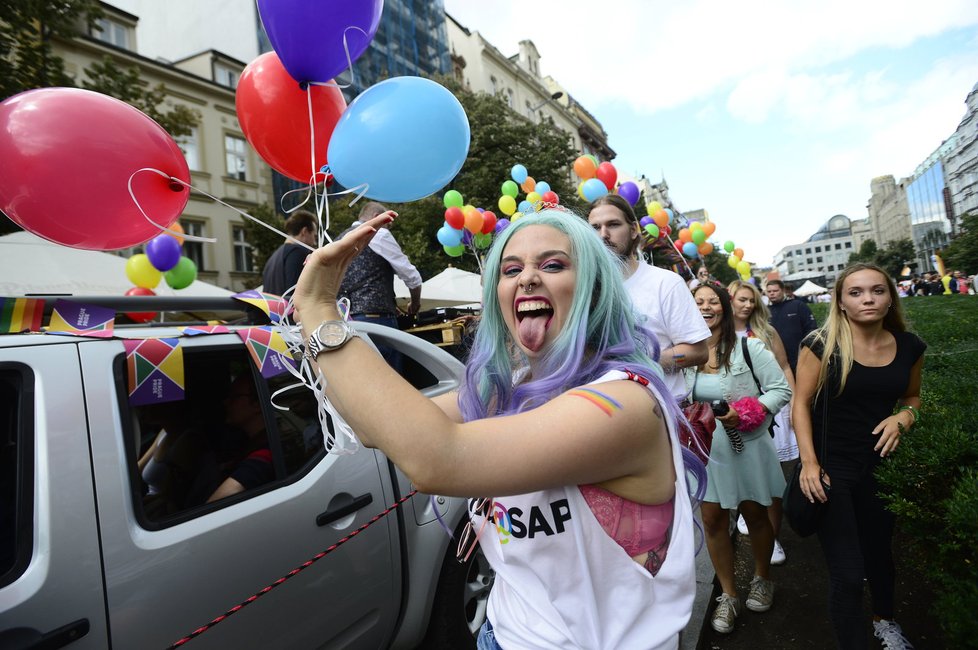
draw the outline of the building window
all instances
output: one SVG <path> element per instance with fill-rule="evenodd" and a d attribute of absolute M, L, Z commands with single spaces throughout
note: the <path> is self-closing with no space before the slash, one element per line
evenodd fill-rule
<path fill-rule="evenodd" d="M 225 135 L 226 163 L 227 175 L 232 178 L 243 181 L 246 180 L 247 156 L 247 145 L 245 139 L 235 136 Z"/>
<path fill-rule="evenodd" d="M 841 250 L 842 246 L 841 243 L 836 243 L 835 246 L 835 250 Z"/>
<path fill-rule="evenodd" d="M 846 249 L 851 249 L 852 247 L 852 243 L 847 241 L 847 242 L 844 243 Z"/>
<path fill-rule="evenodd" d="M 821 246 L 816 246 L 815 248 L 815 252 L 817 253 L 822 252 Z"/>
<path fill-rule="evenodd" d="M 191 127 L 190 134 L 177 137 L 175 140 L 183 153 L 190 170 L 198 171 L 202 169 L 200 159 L 200 155 L 198 141 L 198 131 L 197 127 Z"/>
<path fill-rule="evenodd" d="M 496 80 L 495 76 L 491 76 L 490 78 L 491 94 L 495 95 L 498 91 L 497 78 Z"/>
<path fill-rule="evenodd" d="M 806 264 L 810 265 L 813 263 L 812 258 L 807 258 L 806 260 Z"/>
<path fill-rule="evenodd" d="M 806 248 L 805 250 L 805 254 L 811 254 L 812 252 L 811 248 Z"/>
<path fill-rule="evenodd" d="M 816 263 L 822 263 L 823 261 L 823 257 L 821 256 L 816 257 Z"/>
<path fill-rule="evenodd" d="M 508 88 L 506 97 L 507 99 L 507 104 L 511 109 L 515 107 L 514 100 L 514 91 L 510 88 Z"/>
<path fill-rule="evenodd" d="M 129 28 L 124 24 L 110 18 L 100 18 L 95 21 L 95 25 L 92 29 L 92 36 L 101 41 L 123 49 L 130 49 Z"/>
<path fill-rule="evenodd" d="M 255 268 L 254 263 L 252 245 L 246 240 L 246 232 L 244 227 L 238 226 L 234 226 L 232 229 L 234 253 L 234 270 L 240 272 L 254 272 Z"/>
<path fill-rule="evenodd" d="M 204 271 L 207 267 L 205 263 L 204 248 L 202 242 L 196 241 L 185 240 L 183 246 L 183 255 L 187 257 L 193 261 L 199 271 Z M 181 226 L 183 227 L 185 234 L 196 237 L 204 237 L 204 226 L 203 222 L 181 220 Z"/>
<path fill-rule="evenodd" d="M 215 82 L 223 86 L 230 88 L 236 88 L 238 77 L 239 76 L 237 71 L 224 65 L 217 63 L 214 67 Z"/>
<path fill-rule="evenodd" d="M 532 108 L 531 103 L 528 101 L 525 102 L 526 113 L 528 118 L 532 121 L 534 118 L 534 112 Z"/>

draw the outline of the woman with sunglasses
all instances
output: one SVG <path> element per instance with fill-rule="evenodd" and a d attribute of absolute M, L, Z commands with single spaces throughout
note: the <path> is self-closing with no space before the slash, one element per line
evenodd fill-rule
<path fill-rule="evenodd" d="M 829 611 L 839 648 L 866 648 L 867 640 L 863 602 L 864 582 L 868 583 L 872 597 L 874 634 L 887 650 L 913 648 L 894 619 L 895 572 L 892 552 L 893 514 L 886 509 L 874 471 L 898 447 L 901 439 L 919 420 L 921 379 L 926 343 L 907 330 L 894 281 L 880 267 L 870 264 L 855 264 L 846 268 L 837 278 L 826 324 L 803 339 L 796 370 L 796 398 L 792 408 L 802 467 L 799 484 L 808 499 L 830 502 L 817 533 L 830 574 Z"/>
<path fill-rule="evenodd" d="M 366 445 L 382 449 L 424 493 L 479 497 L 470 503 L 473 531 L 496 574 L 479 648 L 674 648 L 690 616 L 695 589 L 694 533 L 686 468 L 698 473 L 693 482 L 703 485 L 702 465 L 678 444 L 676 428 L 680 413 L 663 384 L 661 370 L 647 351 L 657 349 L 652 334 L 636 326 L 615 258 L 584 220 L 571 213 L 552 209 L 515 221 L 497 237 L 485 265 L 483 311 L 460 392 L 427 399 L 387 367 L 365 342 L 353 339 L 317 356 L 330 400 Z M 337 321 L 336 290 L 348 262 L 394 214 L 387 212 L 311 256 L 296 288 L 295 303 L 306 337 L 324 321 Z"/>

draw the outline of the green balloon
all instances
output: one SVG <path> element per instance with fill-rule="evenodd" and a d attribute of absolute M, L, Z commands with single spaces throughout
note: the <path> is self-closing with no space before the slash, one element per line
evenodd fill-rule
<path fill-rule="evenodd" d="M 659 238 L 660 230 L 656 224 L 649 224 L 645 226 L 645 230 L 651 238 Z"/>
<path fill-rule="evenodd" d="M 488 248 L 491 244 L 492 240 L 492 233 L 479 233 L 474 236 L 473 239 L 477 248 L 482 249 Z"/>
<path fill-rule="evenodd" d="M 464 244 L 459 244 L 455 246 L 442 246 L 445 253 L 452 257 L 461 257 L 464 253 L 466 248 Z"/>
<path fill-rule="evenodd" d="M 446 208 L 457 207 L 462 207 L 464 203 L 461 193 L 455 190 L 450 190 L 445 193 L 443 200 Z"/>
<path fill-rule="evenodd" d="M 501 191 L 503 195 L 507 195 L 514 198 L 518 197 L 519 190 L 519 186 L 515 182 L 511 180 L 507 180 L 502 184 Z"/>
<path fill-rule="evenodd" d="M 194 282 L 197 276 L 197 268 L 194 262 L 188 257 L 182 256 L 176 266 L 164 274 L 165 282 L 172 288 L 176 290 L 184 289 Z"/>
<path fill-rule="evenodd" d="M 727 240 L 723 245 L 724 250 L 729 253 L 732 253 L 735 249 L 736 247 L 733 241 Z"/>
<path fill-rule="evenodd" d="M 696 230 L 691 233 L 691 237 L 694 243 L 698 245 L 702 244 L 706 241 L 707 237 L 706 233 L 702 230 Z"/>

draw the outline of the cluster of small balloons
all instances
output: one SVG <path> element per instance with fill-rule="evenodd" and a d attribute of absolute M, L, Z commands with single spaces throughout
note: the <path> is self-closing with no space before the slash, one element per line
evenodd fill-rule
<path fill-rule="evenodd" d="M 446 209 L 444 214 L 445 222 L 437 232 L 436 236 L 445 253 L 452 257 L 461 257 L 468 246 L 476 250 L 484 250 L 490 246 L 494 234 L 500 232 L 508 226 L 510 222 L 507 218 L 498 219 L 493 212 L 465 204 L 462 194 L 453 188 L 444 194 L 443 202 Z"/>
<path fill-rule="evenodd" d="M 642 217 L 639 222 L 640 227 L 646 236 L 647 244 L 651 244 L 660 238 L 668 238 L 672 231 L 670 224 L 674 216 L 673 211 L 662 207 L 661 203 L 654 201 L 646 205 L 647 216 Z"/>
<path fill-rule="evenodd" d="M 135 286 L 126 292 L 125 296 L 151 296 L 156 295 L 153 290 L 164 279 L 169 287 L 176 290 L 184 289 L 192 284 L 197 276 L 197 265 L 189 258 L 182 254 L 183 230 L 178 221 L 170 225 L 170 229 L 177 234 L 162 233 L 145 244 L 145 252 L 131 256 L 126 262 L 125 271 L 127 277 Z M 127 313 L 132 320 L 139 322 L 148 322 L 156 317 L 155 313 Z"/>
<path fill-rule="evenodd" d="M 677 239 L 674 245 L 682 254 L 689 258 L 695 258 L 708 255 L 714 250 L 714 245 L 706 239 L 715 231 L 716 225 L 710 221 L 691 221 L 688 226 L 680 229 L 677 234 Z"/>
<path fill-rule="evenodd" d="M 527 168 L 521 164 L 516 164 L 511 168 L 510 177 L 501 186 L 501 195 L 497 203 L 501 212 L 514 220 L 518 219 L 525 214 L 535 212 L 541 202 L 559 204 L 560 200 L 558 195 L 551 188 L 549 183 L 545 181 L 536 181 L 528 172 Z M 518 202 L 521 189 L 525 194 L 525 198 Z"/>
<path fill-rule="evenodd" d="M 742 280 L 749 281 L 751 277 L 751 267 L 750 263 L 743 259 L 744 255 L 743 249 L 736 246 L 733 241 L 727 240 L 723 246 L 724 250 L 729 254 L 727 262 L 730 267 L 736 270 Z"/>

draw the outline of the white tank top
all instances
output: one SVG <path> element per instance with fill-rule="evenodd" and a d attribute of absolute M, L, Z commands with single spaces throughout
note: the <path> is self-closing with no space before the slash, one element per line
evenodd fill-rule
<path fill-rule="evenodd" d="M 676 476 L 673 523 L 666 560 L 655 577 L 633 559 L 603 530 L 576 485 L 497 499 L 494 508 L 495 526 L 486 526 L 479 543 L 497 576 L 489 597 L 488 614 L 498 643 L 504 650 L 585 648 L 596 650 L 622 650 L 678 647 L 678 636 L 690 618 L 696 588 L 695 577 L 693 519 L 674 418 L 666 414 Z M 594 383 L 628 378 L 624 372 L 612 371 Z M 482 517 L 473 516 L 475 529 L 481 528 Z M 649 390 L 661 404 L 665 401 L 651 386 Z"/>

